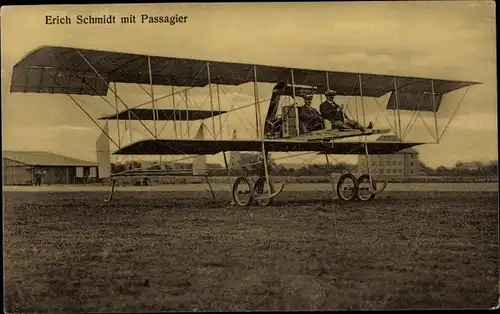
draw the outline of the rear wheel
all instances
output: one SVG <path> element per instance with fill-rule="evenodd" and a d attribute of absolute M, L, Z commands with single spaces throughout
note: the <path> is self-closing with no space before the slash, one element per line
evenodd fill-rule
<path fill-rule="evenodd" d="M 374 191 L 376 190 L 376 183 L 372 177 L 372 181 L 371 183 L 370 181 L 370 177 L 368 174 L 364 174 L 359 177 L 357 181 L 358 181 L 358 188 L 357 199 L 361 200 L 362 201 L 369 201 L 374 199 L 375 195 Z M 370 190 L 370 184 L 372 183 L 371 188 Z"/>
<path fill-rule="evenodd" d="M 350 201 L 354 200 L 357 196 L 358 187 L 358 183 L 357 180 L 354 175 L 350 174 L 351 173 L 346 173 L 341 176 L 337 184 L 337 193 L 340 199 L 346 201 Z"/>
<path fill-rule="evenodd" d="M 240 206 L 248 206 L 252 204 L 253 198 L 252 193 L 253 195 L 252 186 L 248 180 L 244 177 L 238 177 L 235 181 L 232 188 L 232 193 L 233 201 Z"/>

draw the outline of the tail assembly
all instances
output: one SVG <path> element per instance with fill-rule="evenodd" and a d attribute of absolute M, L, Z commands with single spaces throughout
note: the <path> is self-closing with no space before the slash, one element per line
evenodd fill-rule
<path fill-rule="evenodd" d="M 109 178 L 111 175 L 111 167 L 110 148 L 109 139 L 107 135 L 108 133 L 108 123 L 107 120 L 103 128 L 103 131 L 98 138 L 96 144 L 96 148 L 98 168 L 98 174 L 99 178 Z"/>

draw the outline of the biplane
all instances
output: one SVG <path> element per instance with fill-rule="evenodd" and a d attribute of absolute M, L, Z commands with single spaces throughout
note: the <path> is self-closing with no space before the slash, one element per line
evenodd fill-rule
<path fill-rule="evenodd" d="M 111 141 L 117 148 L 112 155 L 194 155 L 198 157 L 223 153 L 227 171 L 226 152 L 256 152 L 261 154 L 261 171 L 254 182 L 246 176 L 237 177 L 230 188 L 233 202 L 244 207 L 256 202 L 267 206 L 284 188 L 284 183 L 278 184 L 271 182 L 268 169 L 268 154 L 278 152 L 308 152 L 325 155 L 328 165 L 330 155 L 365 155 L 367 160 L 371 154 L 392 154 L 411 147 L 429 143 L 425 142 L 404 142 L 401 138 L 401 124 L 399 120 L 401 110 L 433 112 L 435 121 L 435 143 L 439 143 L 440 136 L 437 125 L 437 115 L 443 96 L 453 91 L 474 85 L 478 82 L 343 72 L 264 65 L 155 56 L 54 46 L 42 46 L 27 55 L 14 66 L 11 85 L 11 93 L 33 93 L 66 94 L 94 123 L 102 132 L 97 142 L 97 152 L 99 164 L 99 176 L 111 178 L 111 193 L 107 202 L 112 199 L 117 177 L 141 175 L 169 175 L 164 171 L 141 169 L 112 173 L 109 146 Z M 326 119 L 322 130 L 309 131 L 300 120 L 298 100 L 311 95 L 322 95 L 328 90 L 335 90 L 337 95 L 359 97 L 363 114 L 365 97 L 378 98 L 390 94 L 385 110 L 393 110 L 395 119 L 394 129 L 340 129 L 331 126 Z M 253 82 L 255 116 L 258 139 L 223 139 L 216 136 L 215 118 L 230 111 L 214 110 L 213 84 L 218 87 L 224 85 L 237 86 Z M 378 182 L 370 170 L 370 162 L 366 162 L 368 171 L 358 176 L 345 171 L 336 183 L 332 183 L 333 192 L 343 201 L 359 200 L 369 201 L 386 188 L 387 182 Z M 181 138 L 160 138 L 155 124 L 160 121 L 207 121 L 211 119 L 213 138 L 208 139 L 198 132 L 195 137 Z M 107 120 L 138 122 L 149 132 L 150 138 L 121 145 L 109 135 Z M 145 91 L 151 98 L 151 102 L 129 107 L 118 94 L 115 83 L 148 84 L 151 88 L 150 92 Z M 77 99 L 76 95 L 99 97 L 115 109 L 116 113 L 98 118 L 92 117 Z M 187 92 L 192 88 L 205 86 L 209 88 L 210 110 L 190 109 L 188 105 Z M 155 104 L 159 98 L 182 96 L 187 104 L 185 108 L 176 108 L 158 109 Z M 388 142 L 368 141 L 369 136 L 388 133 L 392 130 L 400 140 Z M 259 96 L 260 83 L 275 84 L 269 99 L 261 100 Z M 153 86 L 172 86 L 172 92 L 165 96 L 155 98 Z M 265 121 L 261 121 L 261 103 L 269 101 Z M 115 107 L 106 98 L 109 91 L 115 96 Z M 284 97 L 291 97 L 293 103 L 285 106 L 280 100 Z M 143 121 L 152 121 L 154 125 L 153 131 L 145 125 Z M 120 111 L 116 103 L 121 103 L 125 109 Z M 98 120 L 106 120 L 105 126 L 101 126 Z M 206 126 L 202 123 L 199 131 Z M 183 89 L 175 91 L 174 87 Z M 143 108 L 150 103 L 151 107 Z"/>

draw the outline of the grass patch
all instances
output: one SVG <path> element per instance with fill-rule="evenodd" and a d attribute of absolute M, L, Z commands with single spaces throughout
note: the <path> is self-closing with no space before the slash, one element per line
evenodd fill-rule
<path fill-rule="evenodd" d="M 498 297 L 498 238 L 497 193 L 407 192 L 389 192 L 369 203 L 332 203 L 325 193 L 283 193 L 271 207 L 235 208 L 213 201 L 207 193 L 189 192 L 119 192 L 115 201 L 109 204 L 103 203 L 105 192 L 39 193 L 5 192 L 4 217 L 5 257 L 5 295 L 7 312 L 146 311 L 202 310 L 207 311 L 268 310 L 317 310 L 393 308 L 489 308 L 496 304 Z M 229 200 L 226 194 L 217 194 L 220 199 Z M 304 201 L 319 198 L 318 202 Z"/>

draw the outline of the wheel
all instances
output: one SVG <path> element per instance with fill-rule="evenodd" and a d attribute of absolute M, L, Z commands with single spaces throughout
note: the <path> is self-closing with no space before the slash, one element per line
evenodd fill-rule
<path fill-rule="evenodd" d="M 337 184 L 337 193 L 340 199 L 346 201 L 351 201 L 355 199 L 357 195 L 358 187 L 358 183 L 356 178 L 352 174 L 348 173 L 341 175 Z"/>
<path fill-rule="evenodd" d="M 232 188 L 232 197 L 234 202 L 240 206 L 248 206 L 252 204 L 253 198 L 253 193 L 252 186 L 248 180 L 244 177 L 238 177 L 235 181 Z"/>
<path fill-rule="evenodd" d="M 376 183 L 372 177 L 372 191 L 370 191 L 370 178 L 368 174 L 363 174 L 357 179 L 358 183 L 358 188 L 357 199 L 361 200 L 362 201 L 369 201 L 374 199 L 375 195 L 375 193 L 371 192 L 376 190 Z"/>
<path fill-rule="evenodd" d="M 255 182 L 254 187 L 254 191 L 258 194 L 266 194 L 268 193 L 268 189 L 265 177 L 259 177 L 259 179 Z M 256 200 L 257 204 L 264 206 L 266 206 L 271 205 L 274 199 L 274 197 L 270 197 L 272 198 L 268 198 Z M 271 189 L 271 193 L 272 193 L 276 192 L 272 184 L 270 184 Z"/>

